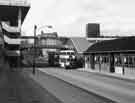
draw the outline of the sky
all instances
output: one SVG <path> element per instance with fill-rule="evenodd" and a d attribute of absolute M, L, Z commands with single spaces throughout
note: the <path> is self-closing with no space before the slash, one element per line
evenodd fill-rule
<path fill-rule="evenodd" d="M 120 35 L 123 36 L 131 35 L 135 35 L 135 12 L 134 14 L 135 6 L 135 0 L 31 0 L 31 7 L 25 20 L 22 27 L 22 32 L 23 30 L 24 35 L 33 35 L 33 31 L 34 25 L 37 25 L 38 29 L 39 27 L 38 32 L 42 29 L 46 32 L 58 32 L 59 37 L 60 36 L 74 36 L 85 37 L 86 33 L 86 24 L 89 23 L 99 23 L 100 27 L 101 35 L 108 36 Z M 54 27 L 50 29 L 49 29 L 44 25 L 51 25 Z"/>

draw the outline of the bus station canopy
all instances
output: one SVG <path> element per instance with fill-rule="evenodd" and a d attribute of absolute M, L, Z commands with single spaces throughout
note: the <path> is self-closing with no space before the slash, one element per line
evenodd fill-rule
<path fill-rule="evenodd" d="M 85 52 L 86 53 L 105 53 L 108 52 L 106 53 L 110 52 L 108 53 L 115 52 L 135 52 L 135 45 L 134 47 L 135 41 L 135 37 L 131 36 L 132 37 L 124 37 L 112 40 L 109 40 L 98 42 L 89 47 Z"/>

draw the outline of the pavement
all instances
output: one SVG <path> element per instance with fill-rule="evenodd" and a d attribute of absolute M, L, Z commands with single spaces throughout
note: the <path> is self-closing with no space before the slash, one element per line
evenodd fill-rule
<path fill-rule="evenodd" d="M 130 77 L 120 75 L 116 74 L 103 73 L 99 73 L 97 72 L 80 69 L 78 70 L 66 70 L 58 68 L 39 68 L 37 69 L 48 74 L 54 76 L 67 82 L 73 85 L 75 85 L 81 88 L 90 92 L 92 92 L 107 98 L 117 102 L 120 103 L 135 103 L 135 97 L 134 99 L 135 91 L 135 79 Z"/>
<path fill-rule="evenodd" d="M 95 70 L 82 68 L 81 68 L 77 69 L 77 70 L 85 72 L 89 72 L 94 73 L 100 75 L 102 75 L 115 78 L 120 79 L 132 81 L 135 81 L 135 74 L 134 76 L 132 75 L 133 76 L 129 75 L 124 74 L 126 75 L 115 73 L 110 73 L 103 71 Z"/>
<path fill-rule="evenodd" d="M 44 88 L 43 88 L 26 74 L 26 73 L 23 72 L 18 69 L 10 70 L 9 66 L 7 65 L 6 64 L 4 68 L 0 68 L 1 69 L 0 76 L 0 103 L 63 103 L 58 99 L 54 96 L 54 95 L 49 92 Z"/>

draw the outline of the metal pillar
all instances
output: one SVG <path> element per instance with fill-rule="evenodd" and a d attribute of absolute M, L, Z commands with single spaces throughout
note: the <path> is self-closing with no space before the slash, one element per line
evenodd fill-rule
<path fill-rule="evenodd" d="M 19 8 L 18 13 L 18 26 L 20 33 L 21 31 L 21 25 L 22 21 L 21 20 L 22 16 L 22 12 L 21 8 Z"/>

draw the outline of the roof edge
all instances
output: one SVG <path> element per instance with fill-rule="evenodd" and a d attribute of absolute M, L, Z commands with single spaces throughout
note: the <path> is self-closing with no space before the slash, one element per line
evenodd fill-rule
<path fill-rule="evenodd" d="M 19 6 L 22 7 L 20 6 L 26 7 L 30 7 L 31 3 L 26 0 L 0 0 L 0 5 L 7 6 Z"/>

